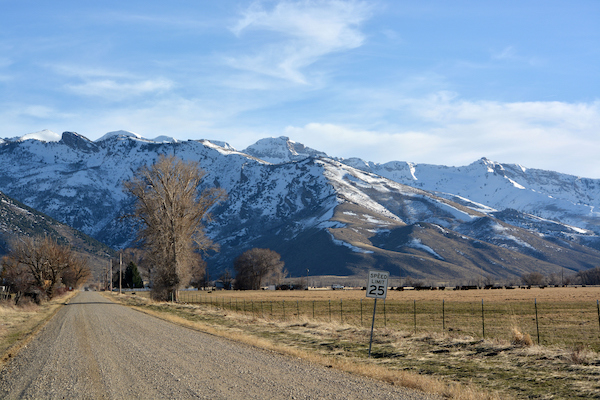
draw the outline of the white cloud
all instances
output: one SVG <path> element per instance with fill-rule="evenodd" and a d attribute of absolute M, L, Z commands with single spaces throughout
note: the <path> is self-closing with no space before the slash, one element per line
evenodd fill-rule
<path fill-rule="evenodd" d="M 301 127 L 288 127 L 285 131 L 286 135 L 309 146 L 322 150 L 333 156 L 350 157 L 359 157 L 369 161 L 384 162 L 394 160 L 450 165 L 466 165 L 484 156 L 500 162 L 518 163 L 528 167 L 546 169 L 588 177 L 600 178 L 600 164 L 596 162 L 600 149 L 598 138 L 600 122 L 600 103 L 528 102 L 505 103 L 484 101 L 478 102 L 463 101 L 451 95 L 443 94 L 405 102 L 411 106 L 411 113 L 429 123 L 431 127 L 412 131 L 405 131 L 400 128 L 384 132 L 372 130 L 363 130 L 332 124 L 311 123 Z"/>
<path fill-rule="evenodd" d="M 243 18 L 231 29 L 238 37 L 249 31 L 267 31 L 275 34 L 272 43 L 263 46 L 254 54 L 229 59 L 229 64 L 233 67 L 291 81 L 296 83 L 305 84 L 307 80 L 302 70 L 327 54 L 357 48 L 364 43 L 364 35 L 357 29 L 370 13 L 370 8 L 365 2 L 336 0 L 326 1 L 305 0 L 297 2 L 281 1 L 270 10 L 266 10 L 259 3 L 255 3 L 243 13 Z"/>

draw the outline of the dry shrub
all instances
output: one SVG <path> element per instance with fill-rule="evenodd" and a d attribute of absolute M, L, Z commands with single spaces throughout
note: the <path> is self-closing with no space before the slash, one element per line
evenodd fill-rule
<path fill-rule="evenodd" d="M 590 357 L 593 355 L 591 350 L 589 350 L 586 346 L 578 345 L 570 351 L 568 357 L 568 361 L 574 364 L 588 364 Z"/>
<path fill-rule="evenodd" d="M 524 334 L 520 332 L 517 328 L 513 328 L 512 331 L 512 338 L 513 336 L 512 343 L 514 345 L 528 347 L 532 346 L 533 342 L 529 334 Z"/>

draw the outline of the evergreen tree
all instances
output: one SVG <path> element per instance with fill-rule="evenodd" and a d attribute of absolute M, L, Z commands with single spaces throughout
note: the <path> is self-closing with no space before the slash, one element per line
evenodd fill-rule
<path fill-rule="evenodd" d="M 128 288 L 143 288 L 143 281 L 140 275 L 136 264 L 132 260 L 128 265 L 125 271 L 125 276 L 124 276 L 126 284 L 124 285 Z"/>

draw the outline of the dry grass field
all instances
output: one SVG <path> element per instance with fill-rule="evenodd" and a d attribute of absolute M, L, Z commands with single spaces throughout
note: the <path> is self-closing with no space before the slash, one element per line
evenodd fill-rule
<path fill-rule="evenodd" d="M 373 301 L 364 298 L 365 292 L 361 290 L 276 292 L 182 292 L 182 301 L 188 300 L 188 304 L 153 303 L 139 295 L 111 296 L 118 301 L 132 305 L 143 311 L 198 329 L 311 360 L 338 368 L 457 399 L 580 399 L 600 398 L 600 355 L 597 350 L 600 337 L 595 297 L 600 295 L 600 288 L 579 288 L 512 290 L 486 290 L 435 292 L 388 292 L 386 303 L 386 323 L 381 316 L 383 310 L 378 307 L 372 354 L 368 359 L 368 350 Z M 446 304 L 446 328 L 442 329 L 441 313 L 432 310 L 442 302 Z M 537 344 L 534 303 L 537 298 L 541 344 Z M 484 305 L 485 339 L 482 334 L 481 301 Z M 414 330 L 414 304 L 417 304 L 417 331 Z M 361 298 L 363 302 L 363 324 L 358 316 Z M 589 327 L 589 337 L 582 339 L 581 333 Z M 330 300 L 332 305 L 331 320 L 327 312 Z M 315 319 L 311 314 L 315 303 Z"/>
<path fill-rule="evenodd" d="M 512 340 L 514 330 L 530 335 L 536 344 L 584 347 L 600 352 L 600 317 L 598 306 L 600 287 L 559 287 L 548 288 L 481 290 L 465 290 L 389 291 L 385 302 L 380 300 L 377 305 L 376 326 L 416 333 L 458 333 L 480 338 Z M 360 326 L 370 326 L 373 313 L 374 300 L 365 298 L 365 290 L 307 290 L 301 291 L 217 291 L 213 292 L 193 291 L 180 291 L 180 301 L 192 304 L 201 304 L 243 313 L 247 315 L 286 321 L 304 319 L 328 322 L 337 322 Z"/>

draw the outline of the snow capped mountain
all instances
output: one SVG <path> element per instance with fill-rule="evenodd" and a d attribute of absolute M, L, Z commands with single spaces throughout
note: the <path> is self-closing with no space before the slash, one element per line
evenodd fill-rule
<path fill-rule="evenodd" d="M 144 138 L 140 135 L 136 133 L 124 130 L 117 130 L 119 131 L 114 131 L 106 133 L 105 135 L 95 141 L 97 142 L 101 142 L 110 138 L 115 137 L 122 137 L 120 138 L 128 137 L 136 139 L 142 139 Z"/>
<path fill-rule="evenodd" d="M 313 274 L 359 275 L 373 267 L 390 270 L 392 274 L 439 281 L 489 275 L 508 279 L 530 271 L 557 272 L 563 267 L 575 271 L 598 265 L 600 261 L 600 219 L 596 206 L 599 198 L 600 182 L 547 171 L 532 170 L 482 159 L 466 167 L 449 167 L 401 162 L 376 164 L 357 159 L 336 159 L 284 137 L 263 139 L 243 151 L 237 151 L 224 142 L 201 140 L 178 141 L 161 137 L 150 140 L 131 132 L 116 130 L 93 142 L 74 132 L 64 132 L 59 141 L 7 140 L 0 144 L 0 191 L 116 248 L 128 246 L 134 237 L 133 227 L 120 217 L 131 210 L 132 200 L 122 192 L 122 182 L 130 178 L 140 166 L 153 163 L 162 154 L 173 154 L 185 160 L 196 160 L 206 172 L 205 186 L 219 186 L 228 192 L 228 200 L 213 209 L 214 220 L 206 227 L 209 234 L 222 249 L 207 260 L 214 274 L 231 267 L 233 259 L 248 248 L 265 247 L 280 252 L 291 275 L 301 275 L 308 267 Z"/>
<path fill-rule="evenodd" d="M 27 134 L 20 137 L 15 140 L 23 141 L 32 139 L 37 140 L 48 142 L 55 142 L 60 140 L 61 135 L 52 131 L 46 129 L 41 131 Z"/>
<path fill-rule="evenodd" d="M 325 153 L 312 149 L 291 140 L 288 137 L 282 136 L 278 138 L 267 138 L 259 140 L 254 144 L 246 148 L 243 152 L 250 155 L 274 164 L 296 161 L 309 157 L 328 157 Z"/>
<path fill-rule="evenodd" d="M 587 230 L 600 233 L 600 180 L 582 178 L 550 171 L 527 169 L 518 165 L 497 163 L 483 158 L 467 166 L 454 167 L 396 162 L 377 164 L 355 159 L 343 161 L 359 169 L 377 174 L 397 182 L 437 193 L 441 196 L 465 204 L 478 203 L 486 207 L 500 211 L 509 208 L 546 219 L 557 221 Z"/>

